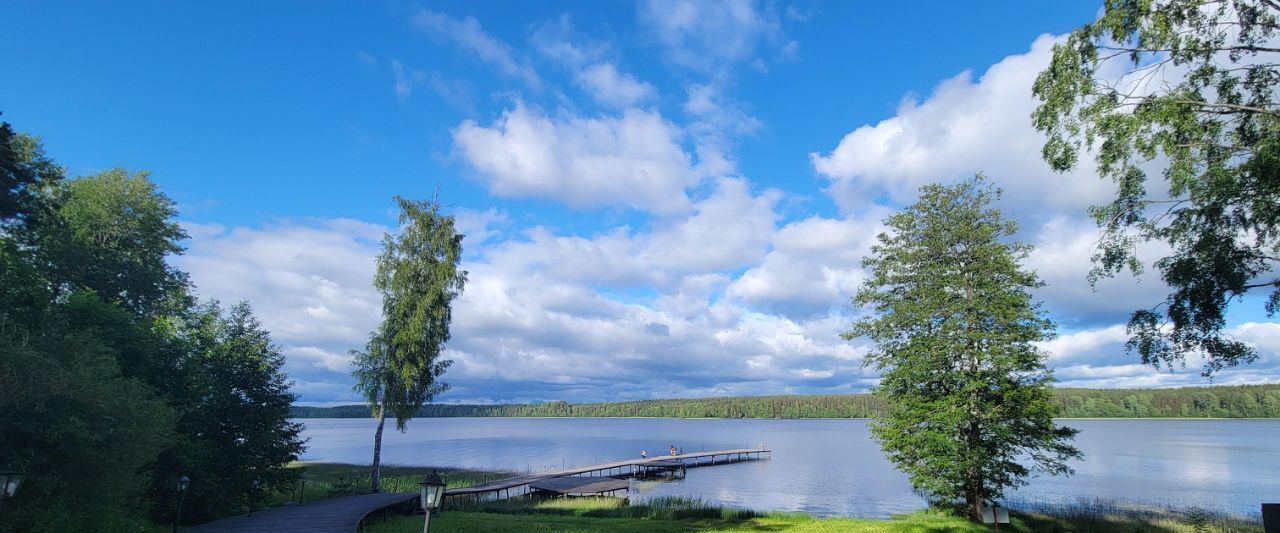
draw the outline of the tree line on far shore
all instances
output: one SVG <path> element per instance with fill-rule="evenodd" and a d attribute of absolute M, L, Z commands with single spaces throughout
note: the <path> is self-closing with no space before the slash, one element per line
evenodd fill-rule
<path fill-rule="evenodd" d="M 845 395 L 800 395 L 650 400 L 624 402 L 573 404 L 561 401 L 532 404 L 496 404 L 490 405 L 426 404 L 414 416 L 426 418 L 471 417 L 664 417 L 687 418 L 869 418 L 883 411 L 883 401 L 872 394 L 849 394 Z M 1071 418 L 1280 418 L 1280 384 L 1192 387 L 1165 389 L 1091 389 L 1063 388 L 1054 390 L 1053 398 L 1061 416 Z M 293 406 L 290 413 L 297 418 L 368 418 L 369 411 L 366 405 L 344 405 L 331 407 Z"/>

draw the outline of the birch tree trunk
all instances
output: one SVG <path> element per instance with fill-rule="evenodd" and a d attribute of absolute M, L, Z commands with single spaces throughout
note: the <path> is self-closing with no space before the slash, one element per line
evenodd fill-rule
<path fill-rule="evenodd" d="M 371 480 L 370 493 L 380 493 L 380 456 L 382 440 L 386 416 L 386 404 L 385 397 L 378 409 L 378 423 L 375 431 L 373 456 L 372 463 Z"/>

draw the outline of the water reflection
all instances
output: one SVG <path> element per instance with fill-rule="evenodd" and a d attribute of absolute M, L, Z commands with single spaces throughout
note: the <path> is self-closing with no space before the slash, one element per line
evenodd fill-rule
<path fill-rule="evenodd" d="M 692 469 L 685 479 L 662 483 L 634 482 L 631 497 L 638 500 L 667 496 L 693 497 L 719 504 L 745 508 L 801 511 L 822 515 L 886 516 L 919 508 L 924 502 L 911 491 L 907 478 L 888 463 L 861 420 L 487 419 L 485 419 L 428 419 L 412 421 L 404 434 L 389 430 L 384 438 L 383 458 L 388 464 L 429 465 L 534 471 L 637 457 L 642 449 L 659 456 L 671 443 L 687 451 L 754 447 L 762 441 L 775 451 L 771 460 Z M 1074 463 L 1076 476 L 1036 478 L 1014 495 L 1045 502 L 1070 502 L 1082 498 L 1106 498 L 1187 506 L 1244 514 L 1256 514 L 1259 502 L 1275 498 L 1280 476 L 1280 420 L 1073 420 L 1063 422 L 1081 430 L 1076 442 L 1086 460 Z M 310 443 L 305 460 L 367 463 L 371 456 L 373 421 L 364 419 L 303 420 Z"/>

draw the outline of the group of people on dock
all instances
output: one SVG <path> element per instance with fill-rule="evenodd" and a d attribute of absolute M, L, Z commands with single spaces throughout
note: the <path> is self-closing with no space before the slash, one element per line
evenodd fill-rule
<path fill-rule="evenodd" d="M 669 444 L 669 456 L 677 456 L 683 454 L 682 450 L 677 449 L 673 444 Z M 646 450 L 641 450 L 640 455 L 640 459 L 646 459 L 649 457 Z M 764 442 L 759 442 L 756 449 L 763 450 L 767 449 Z"/>
<path fill-rule="evenodd" d="M 669 447 L 669 456 L 677 456 L 683 453 L 672 444 Z M 647 450 L 641 450 L 640 454 L 640 458 L 644 459 L 648 458 Z"/>

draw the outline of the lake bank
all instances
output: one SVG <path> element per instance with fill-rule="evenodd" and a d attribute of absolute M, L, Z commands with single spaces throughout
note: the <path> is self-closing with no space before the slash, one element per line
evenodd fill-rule
<path fill-rule="evenodd" d="M 452 531 L 481 531 L 491 533 L 519 533 L 573 531 L 613 532 L 617 533 L 718 531 L 731 532 L 786 531 L 791 533 L 866 532 L 959 532 L 986 533 L 989 527 L 941 510 L 919 510 L 883 519 L 836 517 L 816 517 L 800 513 L 754 512 L 713 507 L 696 500 L 668 500 L 636 505 L 615 498 L 577 498 L 521 502 L 499 502 L 444 511 L 432 519 L 433 526 Z M 1020 533 L 1086 531 L 1101 533 L 1141 531 L 1184 533 L 1207 531 L 1262 532 L 1261 524 L 1227 517 L 1189 513 L 1146 514 L 1095 510 L 1055 516 L 1033 512 L 1013 512 L 1010 524 L 1002 525 L 1000 530 Z M 408 533 L 421 531 L 422 516 L 397 516 L 384 523 L 370 523 L 366 530 L 372 533 Z"/>
<path fill-rule="evenodd" d="M 634 505 L 622 498 L 564 498 L 544 499 L 520 498 L 480 503 L 453 502 L 448 505 L 448 510 L 433 519 L 433 525 L 447 531 L 470 531 L 527 533 L 565 531 L 635 532 L 751 531 L 784 530 L 793 533 L 860 532 L 916 532 L 927 531 L 984 532 L 990 529 L 945 511 L 922 509 L 882 519 L 847 517 L 817 517 L 803 513 L 759 511 L 718 507 L 699 499 L 665 498 Z M 1014 500 L 1013 521 L 1001 530 L 1017 532 L 1051 532 L 1084 531 L 1104 532 L 1155 531 L 1171 533 L 1210 531 L 1261 532 L 1261 526 L 1254 520 L 1183 509 L 1132 509 L 1113 503 L 1096 502 L 1068 507 L 1038 508 Z M 308 505 L 324 505 L 319 500 L 348 494 L 330 490 L 335 486 L 347 487 L 352 477 L 366 483 L 370 466 L 357 464 L 295 463 L 290 467 L 306 469 L 309 486 L 320 493 L 307 500 Z M 382 468 L 386 491 L 410 491 L 430 467 L 388 465 Z M 420 532 L 422 516 L 392 516 L 385 522 L 373 518 L 364 529 L 372 533 Z M 511 472 L 442 470 L 448 486 L 457 487 L 487 481 L 496 476 L 510 476 Z M 367 489 L 367 485 L 357 484 L 357 493 Z"/>
<path fill-rule="evenodd" d="M 573 404 L 561 401 L 530 404 L 465 405 L 461 404 L 428 404 L 419 409 L 416 418 L 495 417 L 558 418 L 575 417 L 598 418 L 847 419 L 865 419 L 880 413 L 884 405 L 878 397 L 865 394 L 758 396 L 650 400 L 604 403 Z M 1054 399 L 1062 418 L 1120 418 L 1131 419 L 1154 418 L 1280 418 L 1280 384 L 1264 384 L 1152 389 L 1054 389 Z M 291 412 L 295 418 L 368 418 L 370 410 L 362 404 L 324 407 L 292 406 Z"/>
<path fill-rule="evenodd" d="M 705 498 L 712 505 L 741 509 L 795 511 L 820 516 L 854 516 L 882 518 L 923 508 L 926 503 L 913 492 L 904 475 L 893 468 L 860 420 L 757 420 L 448 418 L 410 421 L 407 433 L 389 432 L 384 436 L 383 460 L 393 464 L 441 466 L 458 469 L 535 472 L 637 457 L 642 449 L 659 456 L 671 443 L 688 451 L 753 447 L 762 442 L 775 451 L 771 460 L 698 469 L 676 483 L 636 482 L 628 493 L 634 503 L 669 497 Z M 1269 459 L 1280 453 L 1280 420 L 1079 420 L 1063 422 L 1082 430 L 1077 441 L 1086 458 L 1072 464 L 1077 474 L 1071 477 L 1034 477 L 1010 496 L 1051 504 L 1074 504 L 1081 500 L 1104 499 L 1184 508 L 1199 507 L 1216 512 L 1256 517 L 1259 503 L 1273 497 L 1274 479 L 1280 478 L 1280 466 Z M 369 461 L 373 421 L 368 419 L 305 419 L 305 433 L 312 445 L 304 459 L 311 461 L 362 463 Z"/>

